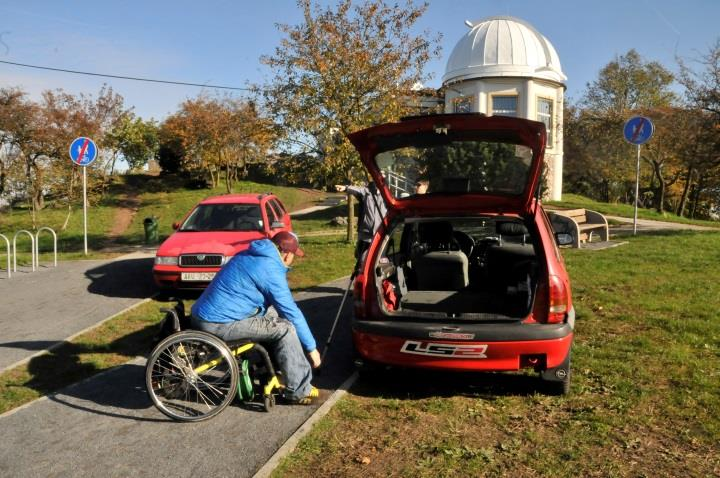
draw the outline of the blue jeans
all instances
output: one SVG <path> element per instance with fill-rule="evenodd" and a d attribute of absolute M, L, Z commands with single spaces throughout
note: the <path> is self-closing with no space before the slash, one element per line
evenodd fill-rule
<path fill-rule="evenodd" d="M 293 326 L 288 320 L 279 317 L 274 307 L 269 307 L 264 316 L 253 316 L 227 323 L 218 323 L 208 322 L 195 317 L 192 318 L 192 325 L 194 329 L 200 330 L 216 336 L 227 342 L 237 340 L 247 340 L 268 345 L 277 365 L 285 377 L 285 397 L 291 400 L 303 398 L 309 395 L 311 388 L 312 371 Z"/>

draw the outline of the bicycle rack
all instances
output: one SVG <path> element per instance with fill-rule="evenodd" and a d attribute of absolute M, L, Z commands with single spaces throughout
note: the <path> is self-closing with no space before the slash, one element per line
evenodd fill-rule
<path fill-rule="evenodd" d="M 39 269 L 39 236 L 40 232 L 44 230 L 48 231 L 52 234 L 53 238 L 54 263 L 54 267 L 57 267 L 57 236 L 55 232 L 52 228 L 48 227 L 41 227 L 36 231 L 35 236 L 35 262 Z"/>
<path fill-rule="evenodd" d="M 17 231 L 13 237 L 13 261 L 14 263 L 13 272 L 17 272 L 17 264 L 16 241 L 17 237 L 22 233 L 26 234 L 30 237 L 31 241 L 31 259 L 32 271 L 36 271 L 35 242 L 35 238 L 31 232 L 26 230 Z"/>
<path fill-rule="evenodd" d="M 10 242 L 8 238 L 3 234 L 0 234 L 0 237 L 4 240 L 6 244 L 7 258 L 7 271 L 8 279 L 11 278 L 10 257 L 11 253 L 10 246 Z"/>

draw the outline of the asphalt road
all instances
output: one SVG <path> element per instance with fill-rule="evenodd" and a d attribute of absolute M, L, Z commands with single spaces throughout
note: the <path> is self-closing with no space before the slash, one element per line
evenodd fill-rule
<path fill-rule="evenodd" d="M 189 476 L 251 477 L 315 410 L 322 402 L 309 406 L 278 405 L 269 414 L 234 403 L 215 418 L 205 422 L 190 424 L 172 422 L 153 407 L 145 391 L 144 378 L 145 359 L 141 357 L 132 362 L 80 383 L 0 417 L 0 477 L 124 477 Z M 343 278 L 296 295 L 296 300 L 306 315 L 318 342 L 324 346 L 348 279 Z M 333 345 L 327 355 L 323 372 L 312 381 L 322 390 L 321 399 L 326 399 L 352 372 L 349 323 L 351 300 L 347 300 Z"/>
<path fill-rule="evenodd" d="M 151 274 L 154 253 L 142 252 L 123 256 L 113 260 L 68 261 L 60 262 L 57 268 L 44 264 L 34 273 L 28 268 L 19 269 L 9 280 L 5 274 L 0 275 L 0 371 L 40 353 L 49 348 L 148 297 L 154 293 Z"/>

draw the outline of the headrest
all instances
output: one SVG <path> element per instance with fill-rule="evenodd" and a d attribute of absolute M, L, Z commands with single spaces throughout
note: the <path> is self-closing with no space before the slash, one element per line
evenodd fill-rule
<path fill-rule="evenodd" d="M 527 235 L 528 231 L 525 225 L 517 222 L 511 222 L 496 222 L 496 232 L 501 235 L 514 236 Z"/>
<path fill-rule="evenodd" d="M 421 242 L 432 243 L 430 244 L 448 243 L 452 240 L 453 228 L 451 223 L 447 221 L 439 221 L 435 222 L 421 222 L 418 227 L 418 234 Z"/>

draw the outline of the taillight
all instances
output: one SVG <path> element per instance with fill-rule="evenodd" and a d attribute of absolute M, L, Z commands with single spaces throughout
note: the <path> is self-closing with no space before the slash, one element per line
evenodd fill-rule
<path fill-rule="evenodd" d="M 355 280 L 353 287 L 353 301 L 354 315 L 356 319 L 362 319 L 366 317 L 365 303 L 363 295 L 364 277 L 363 275 L 359 275 Z"/>
<path fill-rule="evenodd" d="M 549 278 L 549 292 L 548 323 L 560 323 L 564 321 L 568 308 L 569 300 L 568 291 L 563 281 L 558 276 L 550 275 Z"/>

